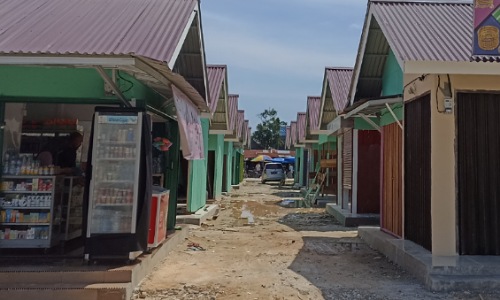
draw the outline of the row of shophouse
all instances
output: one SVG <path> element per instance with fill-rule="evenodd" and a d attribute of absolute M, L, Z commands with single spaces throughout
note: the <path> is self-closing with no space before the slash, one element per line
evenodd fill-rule
<path fill-rule="evenodd" d="M 354 67 L 326 67 L 321 92 L 318 97 L 307 97 L 306 112 L 299 112 L 288 128 L 287 145 L 297 152 L 296 183 L 307 187 L 317 171 L 322 169 L 320 160 L 333 158 L 336 162 L 329 167 L 331 194 L 336 203 L 335 208 L 344 215 L 378 215 L 380 230 L 402 241 L 410 241 L 422 247 L 434 256 L 455 257 L 465 255 L 500 255 L 499 223 L 500 217 L 500 203 L 498 158 L 500 154 L 498 117 L 500 113 L 500 70 L 498 57 L 472 56 L 474 4 L 470 1 L 396 1 L 370 0 L 368 5 L 360 42 Z"/>
<path fill-rule="evenodd" d="M 206 61 L 199 0 L 101 1 L 97 6 L 95 1 L 36 0 L 32 1 L 3 1 L 0 13 L 0 113 L 3 123 L 0 144 L 4 154 L 7 149 L 18 148 L 27 124 L 54 119 L 77 119 L 85 138 L 81 151 L 87 152 L 94 108 L 98 106 L 142 108 L 150 118 L 152 127 L 151 138 L 160 137 L 168 139 L 172 144 L 168 151 L 156 153 L 160 157 L 155 176 L 158 183 L 170 191 L 168 229 L 174 229 L 178 202 L 185 202 L 187 212 L 192 213 L 204 207 L 209 199 L 216 199 L 243 179 L 243 151 L 251 135 L 248 121 L 238 106 L 239 96 L 229 91 L 227 66 L 223 65 L 209 65 Z M 81 162 L 85 164 L 87 156 L 83 153 Z M 42 125 L 36 129 L 45 130 Z"/>

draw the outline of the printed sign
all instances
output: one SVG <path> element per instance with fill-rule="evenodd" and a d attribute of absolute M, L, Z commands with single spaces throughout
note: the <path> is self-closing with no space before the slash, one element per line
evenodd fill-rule
<path fill-rule="evenodd" d="M 133 116 L 113 115 L 99 115 L 98 119 L 98 123 L 105 124 L 137 124 L 138 118 L 137 116 Z"/>
<path fill-rule="evenodd" d="M 199 160 L 204 159 L 204 149 L 202 128 L 197 108 L 194 106 L 186 95 L 174 86 L 172 86 L 177 118 L 179 127 L 181 148 L 184 158 L 188 160 Z"/>
<path fill-rule="evenodd" d="M 496 56 L 500 55 L 500 0 L 474 0 L 474 36 L 473 55 L 479 55 Z"/>

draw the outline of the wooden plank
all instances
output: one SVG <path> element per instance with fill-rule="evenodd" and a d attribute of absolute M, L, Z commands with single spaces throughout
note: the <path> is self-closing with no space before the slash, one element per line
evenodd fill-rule
<path fill-rule="evenodd" d="M 336 168 L 337 166 L 337 160 L 335 159 L 322 159 L 320 162 L 320 167 L 323 168 Z"/>

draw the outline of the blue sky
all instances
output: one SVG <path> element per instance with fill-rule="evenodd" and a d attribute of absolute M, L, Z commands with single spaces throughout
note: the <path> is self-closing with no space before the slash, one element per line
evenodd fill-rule
<path fill-rule="evenodd" d="M 265 109 L 271 107 L 276 109 L 280 118 L 288 123 L 296 119 L 296 112 L 306 110 L 306 96 L 319 96 L 321 92 L 325 66 L 341 66 L 354 67 L 355 60 L 366 10 L 367 0 L 201 0 L 201 12 L 207 64 L 226 64 L 228 68 L 228 84 L 230 93 L 240 95 L 239 108 L 245 110 L 245 117 L 250 120 L 250 126 L 254 129 L 260 121 L 257 115 Z"/>

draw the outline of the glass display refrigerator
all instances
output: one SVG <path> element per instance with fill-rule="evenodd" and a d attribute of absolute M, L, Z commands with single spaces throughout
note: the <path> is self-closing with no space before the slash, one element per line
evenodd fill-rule
<path fill-rule="evenodd" d="M 151 194 L 152 163 L 151 154 L 152 148 L 150 124 L 149 116 L 143 110 L 135 108 L 96 108 L 94 115 L 90 141 L 90 148 L 88 161 L 92 163 L 86 170 L 87 186 L 85 196 L 87 221 L 84 225 L 86 234 L 84 254 L 87 261 L 103 258 L 112 258 L 132 260 L 147 249 Z"/>

